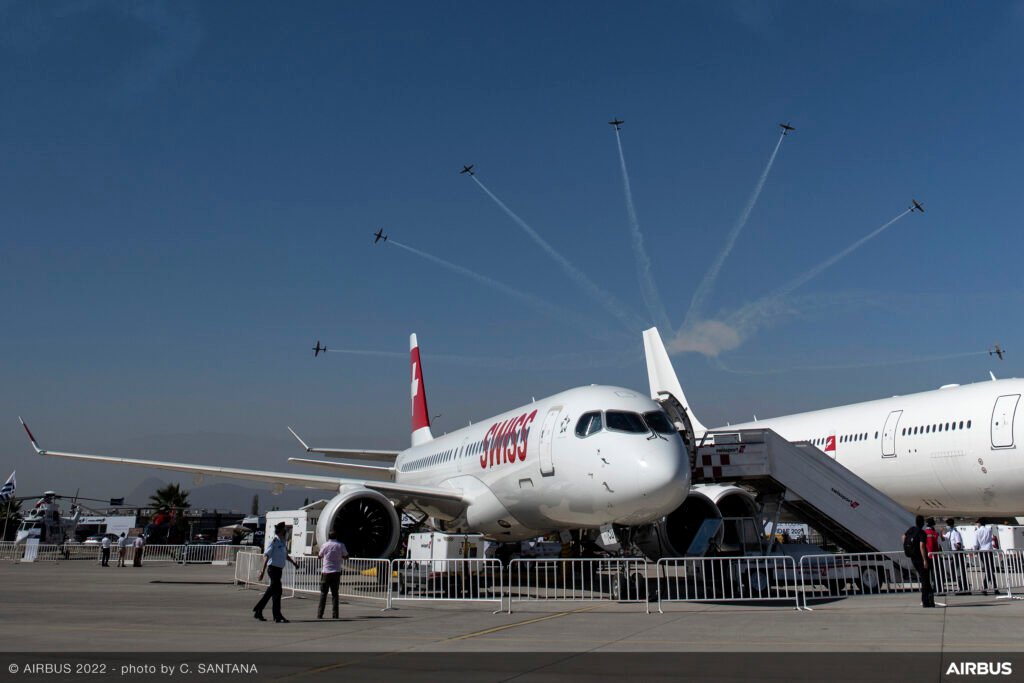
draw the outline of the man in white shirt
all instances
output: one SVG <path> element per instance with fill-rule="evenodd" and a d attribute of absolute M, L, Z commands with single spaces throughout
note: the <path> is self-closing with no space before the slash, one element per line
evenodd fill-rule
<path fill-rule="evenodd" d="M 275 534 L 264 553 L 264 562 L 257 579 L 262 580 L 265 573 L 269 576 L 270 583 L 264 594 L 253 610 L 255 618 L 261 621 L 265 621 L 262 612 L 268 601 L 272 601 L 272 612 L 275 623 L 289 623 L 287 619 L 281 614 L 281 601 L 283 589 L 281 581 L 286 562 L 290 562 L 298 569 L 297 563 L 289 556 L 284 540 L 287 528 L 286 522 L 281 521 L 274 528 Z"/>
<path fill-rule="evenodd" d="M 111 541 L 108 535 L 104 535 L 100 542 L 101 550 L 101 566 L 105 567 L 109 567 L 109 561 L 111 550 Z"/>
<path fill-rule="evenodd" d="M 134 550 L 133 561 L 133 567 L 141 567 L 142 565 L 143 547 L 145 542 L 143 537 L 141 534 L 136 537 L 133 543 Z"/>
<path fill-rule="evenodd" d="M 965 557 L 962 553 L 956 553 L 953 558 L 952 567 L 959 592 L 962 593 L 968 590 Z M 946 530 L 941 537 L 948 542 L 948 549 L 951 551 L 963 551 L 964 549 L 962 536 L 955 526 L 955 522 L 953 518 L 946 519 Z"/>
<path fill-rule="evenodd" d="M 325 607 L 328 590 L 330 590 L 332 598 L 333 618 L 339 619 L 339 592 L 341 561 L 349 556 L 345 545 L 337 541 L 337 533 L 331 529 L 328 541 L 319 549 L 319 556 L 322 561 L 322 569 L 320 591 L 320 599 L 318 609 L 317 618 L 322 620 Z"/>
<path fill-rule="evenodd" d="M 988 594 L 989 585 L 991 584 L 993 591 L 997 589 L 994 574 L 994 549 L 998 547 L 991 528 L 984 519 L 977 519 L 976 524 L 974 549 L 980 552 L 981 563 L 985 573 L 983 588 L 983 594 Z"/>
<path fill-rule="evenodd" d="M 126 533 L 122 532 L 118 541 L 118 548 L 119 554 L 117 567 L 125 567 L 125 559 L 129 542 L 127 538 Z"/>

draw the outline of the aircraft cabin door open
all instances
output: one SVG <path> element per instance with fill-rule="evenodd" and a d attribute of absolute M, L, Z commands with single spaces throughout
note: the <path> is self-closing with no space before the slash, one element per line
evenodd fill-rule
<path fill-rule="evenodd" d="M 557 418 L 563 408 L 560 405 L 549 410 L 543 422 L 539 439 L 539 452 L 540 472 L 542 476 L 550 476 L 554 474 L 554 470 L 552 454 L 552 449 L 554 433 Z"/>
<path fill-rule="evenodd" d="M 887 418 L 883 429 L 882 440 L 882 457 L 896 457 L 896 452 L 895 439 L 899 421 L 903 411 L 897 410 L 891 412 Z"/>
<path fill-rule="evenodd" d="M 993 449 L 1014 448 L 1014 440 L 1013 429 L 1016 409 L 1020 399 L 1020 394 L 997 397 L 993 410 L 991 424 L 991 443 Z"/>

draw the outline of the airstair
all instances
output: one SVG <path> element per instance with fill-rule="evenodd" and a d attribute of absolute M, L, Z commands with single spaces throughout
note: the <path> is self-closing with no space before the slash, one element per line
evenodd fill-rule
<path fill-rule="evenodd" d="M 819 530 L 849 552 L 887 551 L 900 547 L 901 534 L 915 521 L 913 515 L 887 496 L 807 442 L 789 442 L 770 429 L 709 431 L 696 445 L 693 471 L 694 483 L 735 483 L 756 490 L 764 502 L 774 501 L 780 509 Z"/>

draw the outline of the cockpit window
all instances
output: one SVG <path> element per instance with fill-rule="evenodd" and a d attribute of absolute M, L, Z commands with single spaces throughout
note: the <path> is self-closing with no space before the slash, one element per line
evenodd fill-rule
<path fill-rule="evenodd" d="M 631 433 L 646 434 L 650 431 L 639 414 L 630 412 L 608 410 L 605 414 L 608 429 L 613 430 Z"/>
<path fill-rule="evenodd" d="M 650 429 L 659 434 L 672 434 L 676 432 L 674 427 L 664 412 L 659 410 L 646 413 L 643 416 Z"/>
<path fill-rule="evenodd" d="M 576 427 L 575 432 L 577 436 L 583 438 L 598 432 L 602 429 L 602 417 L 600 412 L 590 412 L 582 415 L 579 420 Z"/>

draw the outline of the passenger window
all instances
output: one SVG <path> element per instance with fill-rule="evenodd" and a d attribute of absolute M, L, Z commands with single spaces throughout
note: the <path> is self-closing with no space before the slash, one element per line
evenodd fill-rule
<path fill-rule="evenodd" d="M 967 429 L 970 429 L 972 425 L 972 421 L 970 420 L 968 420 L 967 423 Z"/>
<path fill-rule="evenodd" d="M 653 431 L 657 433 L 666 435 L 675 433 L 676 431 L 674 427 L 664 412 L 659 410 L 646 413 L 643 416 L 648 426 Z"/>
<path fill-rule="evenodd" d="M 640 415 L 636 413 L 621 411 L 606 411 L 605 416 L 607 428 L 612 430 L 630 433 L 645 434 L 650 432 Z"/>
<path fill-rule="evenodd" d="M 578 437 L 584 438 L 598 432 L 602 429 L 602 418 L 600 412 L 590 412 L 582 415 L 578 421 L 575 432 Z"/>

